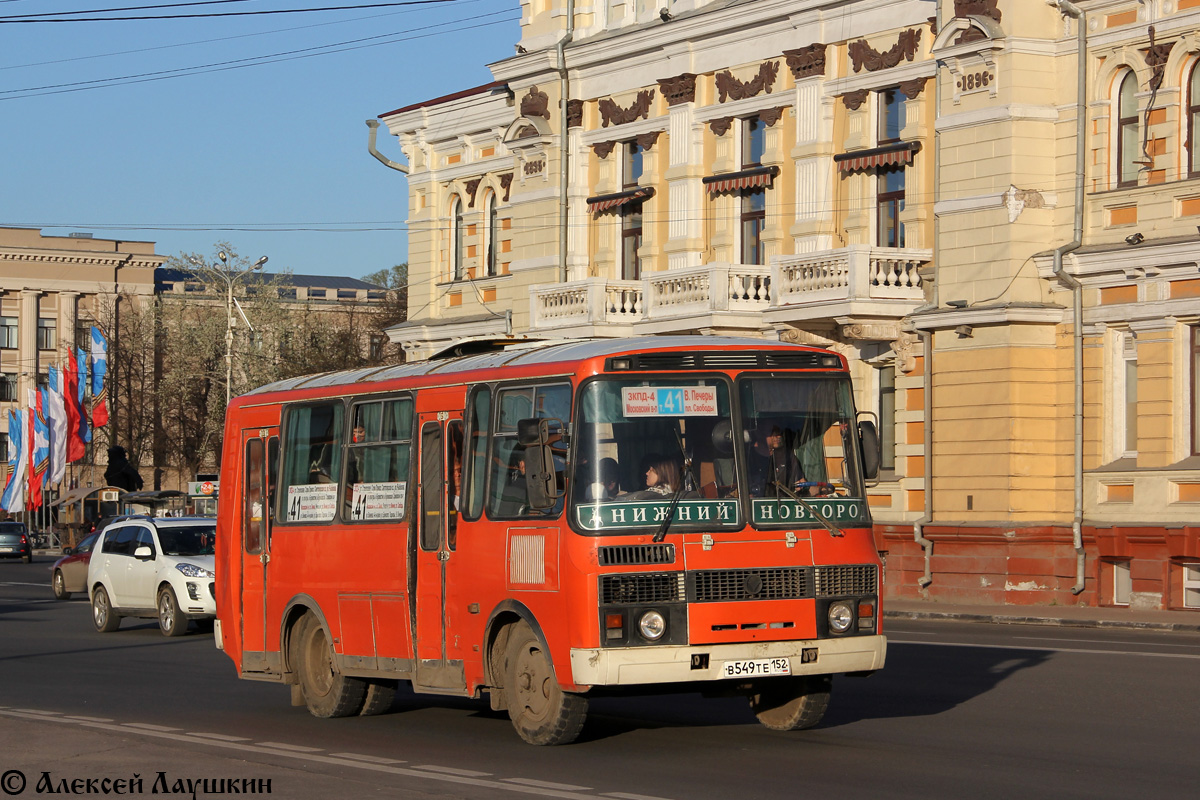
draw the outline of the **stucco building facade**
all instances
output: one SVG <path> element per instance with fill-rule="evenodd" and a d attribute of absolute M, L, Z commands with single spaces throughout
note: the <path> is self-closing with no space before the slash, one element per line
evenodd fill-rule
<path fill-rule="evenodd" d="M 577 5 L 569 27 L 565 0 L 525 1 L 516 55 L 490 66 L 494 82 L 380 115 L 407 159 L 410 238 L 409 321 L 388 333 L 416 356 L 470 335 L 608 336 L 685 332 L 734 334 L 824 345 L 845 353 L 854 366 L 859 408 L 878 413 L 884 434 L 884 475 L 870 497 L 890 595 L 959 601 L 1200 607 L 1200 427 L 1197 417 L 1200 299 L 1200 71 L 1200 1 L 1059 3 L 1008 0 L 816 2 L 673 2 L 664 9 L 630 2 Z"/>

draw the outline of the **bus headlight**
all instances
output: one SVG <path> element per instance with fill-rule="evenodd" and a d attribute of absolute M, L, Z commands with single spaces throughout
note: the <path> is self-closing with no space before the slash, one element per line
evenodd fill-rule
<path fill-rule="evenodd" d="M 828 622 L 831 632 L 838 634 L 846 633 L 852 626 L 854 619 L 854 611 L 849 602 L 845 601 L 838 601 L 830 605 L 828 612 Z"/>
<path fill-rule="evenodd" d="M 663 615 L 654 609 L 643 613 L 639 620 L 638 625 L 640 633 L 647 641 L 655 641 L 661 638 L 666 631 L 666 621 Z"/>

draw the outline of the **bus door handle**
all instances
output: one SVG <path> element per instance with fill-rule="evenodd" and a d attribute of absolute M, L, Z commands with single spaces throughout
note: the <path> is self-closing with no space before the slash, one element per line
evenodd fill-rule
<path fill-rule="evenodd" d="M 270 560 L 270 556 L 268 552 L 264 552 L 260 554 L 260 563 L 265 566 Z"/>
<path fill-rule="evenodd" d="M 450 552 L 447 550 L 440 550 L 438 556 L 438 560 L 442 562 L 447 562 L 450 558 Z"/>

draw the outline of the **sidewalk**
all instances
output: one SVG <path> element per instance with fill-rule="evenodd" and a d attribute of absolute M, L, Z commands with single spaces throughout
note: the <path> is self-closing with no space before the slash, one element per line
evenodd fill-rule
<path fill-rule="evenodd" d="M 1091 628 L 1130 629 L 1177 632 L 1200 633 L 1200 612 L 1148 610 L 1125 608 L 1102 608 L 1079 606 L 970 605 L 914 600 L 883 600 L 884 619 L 944 620 Z"/>

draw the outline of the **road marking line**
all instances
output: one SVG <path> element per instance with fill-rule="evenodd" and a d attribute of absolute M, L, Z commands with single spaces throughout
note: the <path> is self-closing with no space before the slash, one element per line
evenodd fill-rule
<path fill-rule="evenodd" d="M 0 582 L 0 586 L 23 586 L 43 588 L 51 588 L 48 584 L 44 583 L 7 582 Z"/>
<path fill-rule="evenodd" d="M 148 723 L 140 723 L 134 722 L 132 723 L 122 723 L 125 727 L 129 727 L 153 731 L 166 732 L 170 732 L 182 730 L 181 728 L 175 727 L 164 726 Z"/>
<path fill-rule="evenodd" d="M 1019 636 L 1011 638 L 1022 640 L 1043 641 L 1060 641 L 1076 643 L 1122 644 L 1151 647 L 1200 648 L 1200 643 L 1182 644 L 1155 642 L 1145 642 L 1117 640 L 1074 639 L 1047 637 Z"/>
<path fill-rule="evenodd" d="M 558 789 L 568 791 L 589 791 L 591 787 L 578 786 L 523 778 L 504 778 L 505 782 L 513 783 L 551 789 Z"/>
<path fill-rule="evenodd" d="M 283 743 L 266 741 L 268 742 L 256 742 L 258 746 L 274 748 L 302 753 L 309 753 L 322 752 L 324 748 L 319 748 Z"/>
<path fill-rule="evenodd" d="M 240 737 L 216 733 L 200 732 L 189 732 L 188 735 L 201 737 L 230 742 L 237 742 L 250 741 L 249 737 Z"/>
<path fill-rule="evenodd" d="M 62 712 L 23 708 L 16 708 L 11 710 L 29 714 L 49 716 L 61 716 Z"/>
<path fill-rule="evenodd" d="M 434 772 L 475 778 L 490 777 L 492 773 L 446 767 L 435 765 L 414 765 L 414 769 L 428 770 Z"/>
<path fill-rule="evenodd" d="M 75 720 L 85 722 L 95 722 L 110 723 L 114 721 L 108 718 L 101 718 L 73 715 L 68 715 L 64 719 Z"/>
<path fill-rule="evenodd" d="M 333 753 L 331 757 L 337 757 L 377 764 L 400 764 L 407 763 L 406 761 L 362 754 L 348 753 Z"/>
<path fill-rule="evenodd" d="M 1200 654 L 1161 653 L 1077 648 L 1047 647 L 1040 647 L 1029 645 L 1009 645 L 977 644 L 957 642 L 937 642 L 911 641 L 889 638 L 889 644 L 905 644 L 937 647 L 938 646 L 1006 650 L 1016 650 L 1073 653 L 1099 655 L 1120 655 L 1167 658 L 1178 658 L 1194 660 L 1200 660 Z"/>
<path fill-rule="evenodd" d="M 64 718 L 21 714 L 8 710 L 0 710 L 0 715 L 35 721 L 65 723 L 96 730 L 165 740 L 237 751 L 244 758 L 248 752 L 276 757 L 291 758 L 343 767 L 356 767 L 360 769 L 392 775 L 478 787 L 504 790 L 512 793 L 561 798 L 565 800 L 596 800 L 598 795 L 581 793 L 536 786 L 510 783 L 500 780 L 493 780 L 390 765 L 356 761 L 318 753 L 306 754 L 236 742 L 225 742 L 178 733 L 160 732 L 133 728 L 116 724 L 74 721 Z M 613 793 L 603 796 L 631 800 L 664 800 L 641 795 Z"/>

